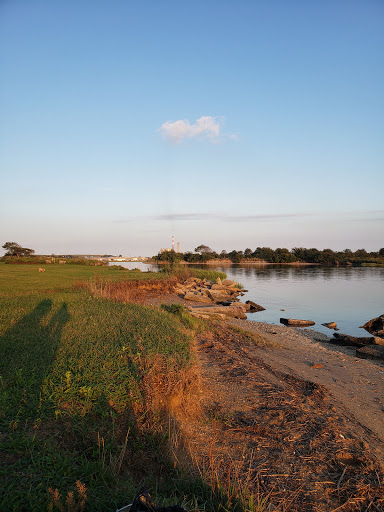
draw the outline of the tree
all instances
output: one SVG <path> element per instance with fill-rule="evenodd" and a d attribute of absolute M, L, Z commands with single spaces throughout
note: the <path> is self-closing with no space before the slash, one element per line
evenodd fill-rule
<path fill-rule="evenodd" d="M 16 257 L 25 256 L 29 256 L 35 253 L 35 251 L 31 249 L 21 247 L 18 243 L 12 242 L 7 242 L 1 247 L 6 250 L 5 256 L 18 256 Z"/>
<path fill-rule="evenodd" d="M 197 247 L 196 247 L 194 251 L 197 253 L 204 254 L 208 253 L 212 253 L 213 252 L 211 248 L 203 244 L 202 244 Z"/>
<path fill-rule="evenodd" d="M 250 248 L 246 248 L 244 252 L 244 257 L 247 258 L 247 259 L 252 257 L 252 250 Z"/>

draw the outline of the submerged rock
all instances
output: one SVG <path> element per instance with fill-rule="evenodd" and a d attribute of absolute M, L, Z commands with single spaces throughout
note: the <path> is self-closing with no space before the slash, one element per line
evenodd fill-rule
<path fill-rule="evenodd" d="M 337 327 L 337 323 L 335 322 L 328 322 L 320 324 L 330 329 L 336 329 Z"/>
<path fill-rule="evenodd" d="M 256 312 L 265 310 L 265 308 L 259 305 L 252 301 L 248 300 L 244 303 L 249 306 L 249 311 L 252 312 Z"/>

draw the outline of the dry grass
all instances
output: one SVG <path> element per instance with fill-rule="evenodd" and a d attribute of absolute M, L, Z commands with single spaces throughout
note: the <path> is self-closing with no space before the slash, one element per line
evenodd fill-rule
<path fill-rule="evenodd" d="M 118 302 L 128 303 L 145 304 L 151 298 L 158 297 L 173 293 L 175 287 L 179 280 L 175 277 L 170 277 L 165 279 L 147 280 L 138 280 L 114 282 L 100 278 L 87 281 L 79 281 L 74 284 L 75 289 L 89 289 L 92 295 L 104 298 Z"/>

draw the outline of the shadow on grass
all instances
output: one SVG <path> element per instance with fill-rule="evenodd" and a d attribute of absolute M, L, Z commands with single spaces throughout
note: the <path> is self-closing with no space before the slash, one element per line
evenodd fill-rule
<path fill-rule="evenodd" d="M 28 417 L 33 416 L 32 410 L 38 405 L 42 382 L 54 360 L 61 338 L 63 328 L 70 318 L 67 308 L 67 304 L 63 303 L 47 323 L 46 318 L 52 310 L 52 299 L 43 299 L 32 312 L 26 315 L 10 328 L 0 339 L 0 350 L 2 354 L 0 365 L 1 385 L 3 396 L 3 410 L 2 417 L 10 421 L 21 420 L 28 410 Z"/>

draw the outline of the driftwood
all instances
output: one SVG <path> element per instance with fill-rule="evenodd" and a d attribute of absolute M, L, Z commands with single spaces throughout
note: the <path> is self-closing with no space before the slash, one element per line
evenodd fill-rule
<path fill-rule="evenodd" d="M 315 323 L 314 321 L 306 320 L 294 319 L 280 318 L 280 323 L 285 324 L 283 325 L 302 327 L 315 325 Z"/>

